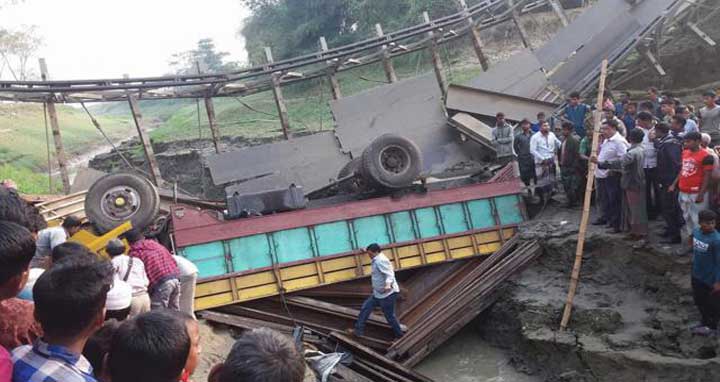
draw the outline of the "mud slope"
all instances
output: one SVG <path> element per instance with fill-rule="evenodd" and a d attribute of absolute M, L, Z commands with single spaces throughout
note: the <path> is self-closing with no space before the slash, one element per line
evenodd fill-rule
<path fill-rule="evenodd" d="M 717 357 L 717 339 L 692 337 L 687 328 L 700 319 L 692 300 L 689 281 L 690 259 L 673 254 L 676 248 L 639 244 L 621 240 L 623 235 L 610 235 L 594 226 L 589 232 L 580 283 L 569 331 L 562 333 L 558 331 L 576 246 L 579 210 L 548 210 L 543 213 L 544 218 L 534 220 L 524 227 L 524 237 L 543 239 L 545 252 L 537 263 L 511 281 L 498 302 L 476 322 L 486 340 L 511 352 L 514 365 L 517 369 L 549 381 L 715 381 L 720 379 L 720 361 Z"/>

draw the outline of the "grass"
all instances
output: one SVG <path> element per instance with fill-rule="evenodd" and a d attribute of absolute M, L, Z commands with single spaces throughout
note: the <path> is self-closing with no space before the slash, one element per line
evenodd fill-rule
<path fill-rule="evenodd" d="M 29 168 L 15 165 L 0 165 L 0 180 L 5 179 L 13 179 L 18 184 L 18 188 L 21 193 L 28 194 L 54 194 L 62 191 L 62 185 L 59 179 L 54 176 L 51 190 L 47 174 L 36 172 Z"/>

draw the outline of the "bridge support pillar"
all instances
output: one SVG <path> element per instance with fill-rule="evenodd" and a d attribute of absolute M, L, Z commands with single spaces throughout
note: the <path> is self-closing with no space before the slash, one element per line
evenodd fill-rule
<path fill-rule="evenodd" d="M 468 25 L 470 29 L 469 32 L 469 36 L 473 45 L 474 50 L 483 71 L 487 71 L 489 67 L 488 60 L 483 51 L 484 45 L 481 39 L 479 31 L 475 28 L 473 18 L 469 14 L 467 5 L 466 0 L 458 0 L 461 6 L 466 15 Z"/>
<path fill-rule="evenodd" d="M 149 136 L 143 122 L 143 118 L 140 110 L 138 101 L 135 95 L 128 92 L 127 95 L 128 102 L 132 116 L 138 132 L 138 135 L 142 143 L 145 156 L 148 162 L 148 166 L 150 170 L 149 174 L 151 178 L 150 180 L 157 186 L 162 186 L 163 181 L 157 160 L 156 160 Z"/>
<path fill-rule="evenodd" d="M 390 49 L 387 45 L 383 45 L 381 49 L 382 57 L 382 61 L 387 81 L 390 83 L 394 83 L 398 81 L 398 79 L 391 60 L 390 53 Z M 379 23 L 375 25 L 376 33 L 378 37 L 383 37 L 384 33 L 381 25 Z"/>
<path fill-rule="evenodd" d="M 70 193 L 70 184 L 69 175 L 65 152 L 60 130 L 55 104 L 52 100 L 53 98 L 51 95 L 45 102 L 48 114 L 55 147 L 59 170 L 63 186 L 63 191 L 66 195 Z M 49 80 L 47 65 L 44 58 L 40 58 L 39 62 L 41 73 L 41 77 L 43 81 Z"/>
<path fill-rule="evenodd" d="M 438 46 L 434 31 L 429 31 L 428 33 L 429 39 L 428 43 L 435 75 L 444 100 L 445 99 L 447 90 L 447 81 L 444 69 L 443 63 L 438 52 Z M 428 12 L 423 12 L 423 16 L 425 23 L 432 25 Z"/>
<path fill-rule="evenodd" d="M 272 72 L 271 77 L 273 94 L 280 119 L 282 131 L 285 139 L 289 139 L 289 131 L 290 127 L 288 113 L 280 84 L 282 76 L 281 72 Z M 270 47 L 264 47 L 267 65 L 274 62 L 271 49 Z"/>
<path fill-rule="evenodd" d="M 209 126 L 211 131 L 211 135 L 213 143 L 216 153 L 220 154 L 219 141 L 220 135 L 219 128 L 217 124 L 213 101 L 211 96 L 206 96 L 204 99 L 208 120 Z"/>
<path fill-rule="evenodd" d="M 527 48 L 532 48 L 529 37 L 529 35 L 526 30 L 520 19 L 520 12 L 518 8 L 516 0 L 509 0 L 509 6 L 513 7 L 512 13 L 512 17 L 515 24 L 518 30 L 524 47 Z"/>
<path fill-rule="evenodd" d="M 337 64 L 333 63 L 332 61 L 328 61 L 328 74 L 327 76 L 331 86 L 331 90 L 333 99 L 336 100 L 340 99 L 342 96 L 339 82 L 336 75 Z M 320 36 L 320 41 L 321 51 L 325 52 L 329 50 L 327 42 L 324 36 Z"/>

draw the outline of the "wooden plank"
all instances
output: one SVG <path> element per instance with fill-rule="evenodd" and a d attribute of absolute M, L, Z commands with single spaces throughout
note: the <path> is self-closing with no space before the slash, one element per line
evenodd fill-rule
<path fill-rule="evenodd" d="M 394 83 L 398 81 L 396 73 L 390 57 L 390 51 L 387 45 L 383 45 L 381 48 L 381 53 L 383 66 L 388 83 Z M 376 34 L 379 37 L 383 37 L 384 35 L 382 27 L 379 23 L 375 24 Z"/>
<path fill-rule="evenodd" d="M 63 145 L 55 103 L 50 98 L 45 101 L 50 122 L 59 170 L 63 186 L 63 191 L 65 194 L 69 194 L 71 189 L 66 154 Z M 41 73 L 41 77 L 43 81 L 49 80 L 49 76 L 46 61 L 44 58 L 40 58 L 39 62 Z"/>
<path fill-rule="evenodd" d="M 290 126 L 288 113 L 280 84 L 281 80 L 281 72 L 273 72 L 271 75 L 271 82 L 275 103 L 277 108 L 283 134 L 285 139 L 289 139 L 289 132 Z M 267 63 L 270 64 L 274 62 L 271 49 L 270 47 L 265 47 L 265 54 Z"/>
<path fill-rule="evenodd" d="M 565 13 L 564 9 L 558 0 L 548 0 L 553 10 L 556 14 L 560 20 L 563 26 L 564 27 L 568 26 L 569 22 L 569 21 L 566 14 Z"/>

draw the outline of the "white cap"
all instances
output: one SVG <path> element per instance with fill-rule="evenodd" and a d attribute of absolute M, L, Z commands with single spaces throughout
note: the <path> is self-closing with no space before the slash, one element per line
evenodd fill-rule
<path fill-rule="evenodd" d="M 132 290 L 131 286 L 127 283 L 121 280 L 116 278 L 112 287 L 107 294 L 106 301 L 106 309 L 115 311 L 116 310 L 122 310 L 130 307 L 132 298 Z"/>

